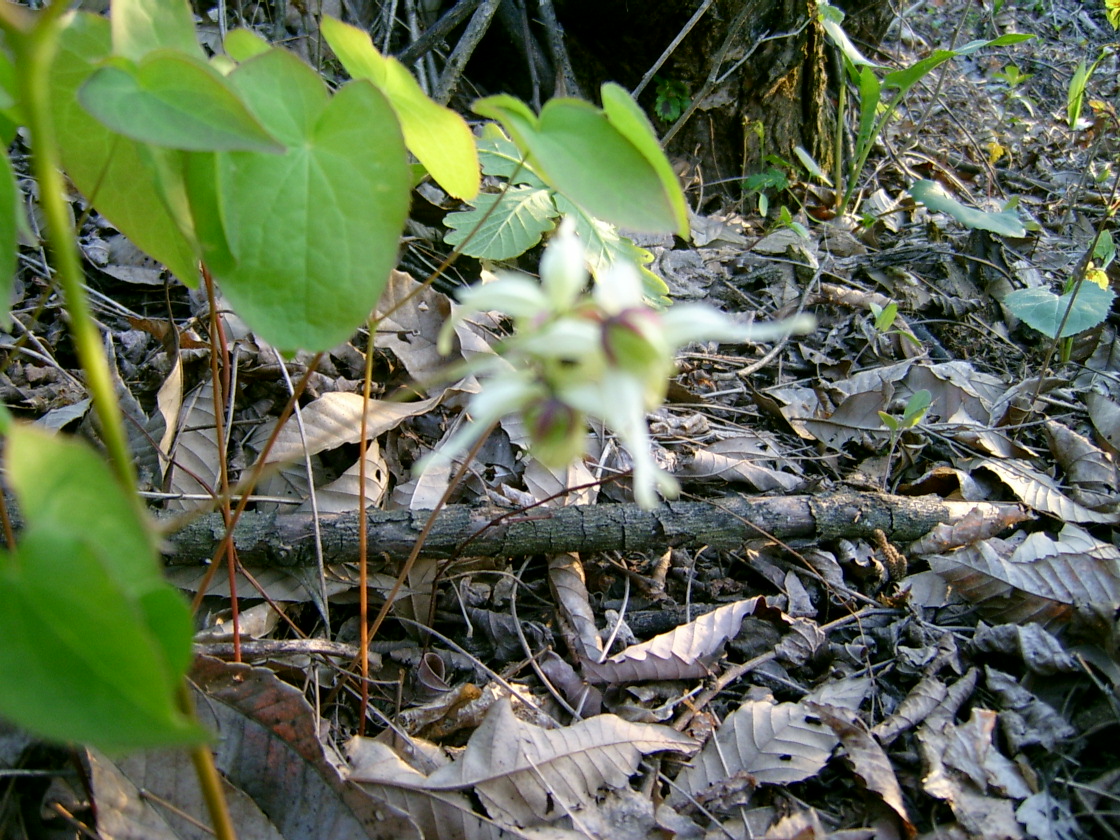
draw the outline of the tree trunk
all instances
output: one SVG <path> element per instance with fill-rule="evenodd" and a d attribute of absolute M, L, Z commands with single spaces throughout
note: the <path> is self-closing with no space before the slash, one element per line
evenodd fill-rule
<path fill-rule="evenodd" d="M 638 101 L 653 115 L 660 80 L 683 83 L 695 107 L 678 125 L 655 119 L 655 126 L 662 135 L 672 134 L 666 151 L 699 165 L 704 183 L 724 181 L 733 193 L 739 179 L 764 168 L 763 156 L 772 154 L 796 162 L 795 147 L 804 148 L 827 172 L 833 161 L 835 60 L 817 20 L 814 0 L 714 0 L 643 88 Z M 704 4 L 699 0 L 660 0 L 654 3 L 619 0 L 555 0 L 557 17 L 563 29 L 577 77 L 590 99 L 602 81 L 613 80 L 634 91 Z M 847 0 L 853 11 L 844 26 L 854 41 L 872 52 L 893 17 L 889 0 Z"/>

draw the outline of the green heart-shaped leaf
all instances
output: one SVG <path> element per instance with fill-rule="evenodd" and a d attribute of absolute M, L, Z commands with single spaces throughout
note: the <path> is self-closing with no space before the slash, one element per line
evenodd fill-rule
<path fill-rule="evenodd" d="M 123 64 L 105 66 L 93 73 L 78 92 L 79 101 L 93 115 L 112 130 L 138 141 L 176 149 L 199 151 L 249 150 L 280 153 L 284 148 L 270 136 L 227 86 L 224 77 L 205 62 L 176 52 L 163 50 L 150 53 L 135 67 Z"/>
<path fill-rule="evenodd" d="M 1002 302 L 1017 317 L 1049 338 L 1065 338 L 1095 327 L 1107 317 L 1115 297 L 1114 293 L 1091 282 L 1083 282 L 1060 336 L 1055 333 L 1073 297 L 1072 291 L 1059 297 L 1045 288 L 1022 289 L 1013 291 L 1004 296 Z"/>
<path fill-rule="evenodd" d="M 53 64 L 50 82 L 50 105 L 65 169 L 76 186 L 112 224 L 141 249 L 166 266 L 182 281 L 192 286 L 196 284 L 198 255 L 184 227 L 190 228 L 190 218 L 177 220 L 162 199 L 152 164 L 138 143 L 112 132 L 91 116 L 77 101 L 77 90 L 110 52 L 110 30 L 108 20 L 85 13 L 77 13 L 61 34 L 59 55 Z"/>
<path fill-rule="evenodd" d="M 408 209 L 411 182 L 403 140 L 391 106 L 368 81 L 349 82 L 331 99 L 318 75 L 290 53 L 275 49 L 241 64 L 228 79 L 266 130 L 288 147 L 284 155 L 232 152 L 217 154 L 217 196 L 230 261 L 214 271 L 231 303 L 260 336 L 281 349 L 326 349 L 345 341 L 372 311 L 395 264 L 398 242 Z M 200 187 L 192 177 L 192 195 Z"/>

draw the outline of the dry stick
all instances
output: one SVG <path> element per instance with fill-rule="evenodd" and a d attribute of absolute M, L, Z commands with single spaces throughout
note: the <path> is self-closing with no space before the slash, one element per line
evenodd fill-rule
<path fill-rule="evenodd" d="M 556 94 L 585 98 L 575 76 L 568 53 L 564 45 L 563 29 L 558 22 L 552 0 L 538 0 L 538 10 L 545 29 L 550 51 L 552 53 L 554 69 L 559 75 Z"/>
<path fill-rule="evenodd" d="M 464 67 L 488 29 L 490 23 L 502 0 L 482 0 L 482 1 L 449 58 L 432 94 L 432 99 L 442 105 L 446 105 L 459 81 Z"/>
<path fill-rule="evenodd" d="M 683 40 L 692 30 L 712 4 L 714 0 L 705 0 L 662 54 L 644 76 L 639 83 L 631 92 L 632 97 L 637 99 L 654 76 L 669 58 Z"/>
<path fill-rule="evenodd" d="M 306 388 L 311 375 L 324 354 L 320 351 L 311 360 L 299 382 L 280 415 L 247 481 L 241 483 L 237 490 L 242 493 L 237 507 L 233 512 L 223 538 L 212 556 L 211 565 L 203 579 L 191 605 L 192 613 L 197 611 L 219 565 L 222 557 L 233 543 L 233 532 L 251 498 L 251 491 L 258 481 L 265 468 L 265 460 L 274 445 L 282 427 L 290 416 L 296 403 Z"/>
<path fill-rule="evenodd" d="M 368 651 L 370 640 L 368 620 L 368 524 L 366 520 L 366 468 L 368 413 L 372 383 L 372 366 L 376 330 L 374 319 L 371 318 L 368 327 L 368 336 L 363 380 L 362 403 L 359 444 L 359 517 L 358 524 L 360 644 L 359 648 L 360 672 L 360 703 L 358 719 L 358 736 L 364 736 L 367 711 L 369 700 L 369 656 Z"/>
<path fill-rule="evenodd" d="M 406 48 L 395 56 L 402 64 L 411 65 L 422 56 L 433 49 L 478 6 L 481 0 L 458 0 L 437 22 L 427 29 Z M 388 40 L 382 52 L 388 52 Z"/>
<path fill-rule="evenodd" d="M 227 532 L 232 530 L 229 497 L 229 478 L 225 443 L 224 416 L 226 395 L 230 394 L 229 357 L 225 334 L 218 311 L 218 303 L 212 276 L 203 262 L 201 267 L 209 307 L 210 369 L 212 384 L 215 435 L 218 447 L 219 483 L 219 507 Z M 237 557 L 234 543 L 231 539 L 226 544 L 226 562 L 230 592 L 231 614 L 235 662 L 241 663 L 239 609 L 236 586 Z"/>

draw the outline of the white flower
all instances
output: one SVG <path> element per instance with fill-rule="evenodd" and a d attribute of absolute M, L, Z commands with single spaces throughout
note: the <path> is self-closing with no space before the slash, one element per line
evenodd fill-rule
<path fill-rule="evenodd" d="M 659 467 L 652 456 L 646 413 L 663 401 L 678 349 L 693 341 L 758 341 L 812 328 L 804 322 L 745 326 L 715 309 L 699 304 L 676 306 L 662 312 L 651 307 L 643 300 L 641 276 L 636 266 L 621 261 L 598 277 L 590 294 L 585 291 L 588 278 L 585 252 L 569 219 L 564 221 L 544 252 L 539 283 L 524 275 L 505 272 L 492 282 L 463 291 L 456 313 L 440 333 L 439 348 L 447 353 L 455 324 L 480 312 L 500 311 L 514 320 L 515 334 L 498 348 L 507 365 L 491 370 L 480 393 L 471 399 L 468 409 L 471 421 L 443 447 L 442 457 L 455 457 L 470 447 L 490 425 L 509 413 L 521 413 L 536 455 L 551 466 L 560 466 L 583 453 L 587 418 L 598 420 L 618 436 L 633 461 L 633 490 L 636 502 L 649 509 L 658 503 L 658 491 L 671 498 L 679 491 L 676 480 Z"/>

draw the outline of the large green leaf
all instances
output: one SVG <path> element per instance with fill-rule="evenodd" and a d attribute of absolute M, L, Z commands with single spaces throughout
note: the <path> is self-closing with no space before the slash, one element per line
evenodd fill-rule
<path fill-rule="evenodd" d="M 497 123 L 484 123 L 477 142 L 477 147 L 480 163 L 485 174 L 505 179 L 514 184 L 525 184 L 542 188 L 546 186 L 527 161 L 518 146 L 507 137 Z"/>
<path fill-rule="evenodd" d="M 554 228 L 557 211 L 551 199 L 551 190 L 524 186 L 514 186 L 499 194 L 481 194 L 476 198 L 472 209 L 448 214 L 444 222 L 450 229 L 444 237 L 448 243 L 457 246 L 465 244 L 462 253 L 483 259 L 506 260 L 522 254 L 540 242 L 542 235 Z"/>
<path fill-rule="evenodd" d="M 519 146 L 526 150 L 535 169 L 551 186 L 584 208 L 590 215 L 636 231 L 688 233 L 682 228 L 677 197 L 648 158 L 602 111 L 583 101 L 572 99 L 554 99 L 546 104 L 538 119 L 524 103 L 507 94 L 480 99 L 473 107 L 480 115 L 498 120 Z M 618 121 L 629 129 L 634 125 L 621 115 Z"/>
<path fill-rule="evenodd" d="M 120 584 L 136 595 L 163 584 L 158 564 L 154 531 L 143 515 L 135 499 L 130 498 L 117 484 L 107 464 L 88 446 L 75 439 L 50 434 L 29 426 L 16 425 L 10 431 L 6 456 L 10 483 L 18 499 L 23 517 L 31 525 L 48 526 L 56 532 L 80 539 L 99 550 L 118 554 Z"/>
<path fill-rule="evenodd" d="M 605 83 L 601 88 L 601 97 L 604 111 L 610 124 L 635 146 L 657 174 L 676 222 L 675 232 L 683 239 L 688 239 L 690 232 L 688 213 L 679 181 L 662 149 L 649 120 L 627 91 L 616 83 Z"/>
<path fill-rule="evenodd" d="M 386 99 L 367 81 L 350 82 L 331 99 L 318 75 L 292 54 L 276 49 L 241 64 L 228 79 L 266 130 L 288 147 L 283 155 L 242 152 L 217 153 L 218 200 L 232 262 L 215 272 L 233 306 L 262 338 L 282 349 L 327 349 L 347 339 L 372 311 L 395 263 L 398 243 L 409 205 L 410 178 L 403 141 L 395 116 Z M 192 179 L 192 194 L 200 186 Z"/>
<path fill-rule="evenodd" d="M 52 68 L 50 105 L 60 144 L 64 167 L 76 186 L 93 202 L 95 207 L 138 247 L 166 266 L 183 282 L 193 285 L 197 282 L 197 253 L 180 225 L 189 226 L 189 219 L 175 219 L 161 197 L 154 170 L 139 144 L 112 132 L 91 116 L 77 101 L 77 90 L 110 52 L 110 32 L 108 20 L 80 12 L 73 16 L 60 38 L 60 52 Z"/>
<path fill-rule="evenodd" d="M 17 231 L 20 208 L 18 198 L 18 189 L 10 161 L 5 150 L 0 149 L 0 328 L 11 329 L 10 307 L 17 261 L 17 252 L 18 240 Z"/>
<path fill-rule="evenodd" d="M 197 740 L 202 736 L 175 711 L 175 691 L 191 660 L 192 621 L 187 606 L 161 575 L 155 530 L 136 500 L 120 487 L 107 464 L 86 444 L 28 426 L 13 425 L 8 432 L 7 461 L 9 483 L 17 498 L 26 526 L 15 556 L 3 560 L 0 615 L 0 672 L 14 674 L 9 661 L 23 661 L 19 680 L 1 680 L 0 711 L 54 738 L 82 740 L 118 747 Z"/>
<path fill-rule="evenodd" d="M 206 57 L 197 39 L 193 21 L 193 14 L 188 0 L 111 0 L 112 37 L 114 53 L 137 62 L 152 50 L 171 49 L 202 59 Z"/>
<path fill-rule="evenodd" d="M 0 673 L 0 714 L 31 731 L 53 740 L 82 742 L 113 751 L 197 742 L 205 739 L 207 734 L 178 711 L 174 696 L 182 674 L 171 668 L 160 643 L 134 601 L 122 588 L 116 574 L 105 568 L 112 558 L 71 534 L 55 533 L 44 527 L 26 529 L 15 555 L 0 555 Z"/>
<path fill-rule="evenodd" d="M 356 79 L 366 79 L 375 85 L 388 100 L 399 120 L 407 147 L 425 167 L 434 179 L 453 197 L 470 200 L 478 194 L 480 182 L 479 165 L 474 139 L 463 117 L 429 99 L 409 71 L 395 58 L 383 56 L 373 45 L 369 33 L 324 15 L 321 25 L 323 35 L 350 75 Z"/>
<path fill-rule="evenodd" d="M 1092 282 L 1083 282 L 1075 301 L 1072 292 L 1059 296 L 1043 288 L 1020 289 L 1008 293 L 1002 300 L 1003 304 L 1017 317 L 1049 338 L 1065 338 L 1095 327 L 1106 319 L 1116 295 L 1110 290 L 1104 289 Z M 1058 327 L 1072 301 L 1073 306 L 1060 335 L 1056 335 Z"/>
<path fill-rule="evenodd" d="M 130 66 L 126 63 L 106 66 L 94 72 L 78 91 L 79 102 L 92 114 L 113 131 L 139 141 L 176 149 L 199 151 L 247 150 L 280 153 L 284 148 L 269 135 L 227 86 L 224 77 L 204 61 L 174 51 L 160 50 L 148 54 L 138 65 Z"/>
<path fill-rule="evenodd" d="M 938 182 L 926 180 L 919 180 L 909 190 L 912 196 L 932 210 L 946 213 L 968 228 L 985 230 L 1009 237 L 1021 237 L 1026 235 L 1026 229 L 1013 210 L 1006 210 L 998 212 L 987 212 L 968 207 L 951 197 Z"/>

